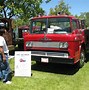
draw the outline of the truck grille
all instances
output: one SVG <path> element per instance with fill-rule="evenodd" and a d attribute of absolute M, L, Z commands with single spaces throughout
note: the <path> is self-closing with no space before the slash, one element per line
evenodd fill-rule
<path fill-rule="evenodd" d="M 51 48 L 59 48 L 59 42 L 32 42 L 34 48 L 35 47 L 41 47 L 48 48 L 46 47 Z"/>
<path fill-rule="evenodd" d="M 68 58 L 68 53 L 60 52 L 49 52 L 37 51 L 31 51 L 31 55 L 34 56 L 40 56 L 53 57 L 59 57 L 64 58 Z"/>

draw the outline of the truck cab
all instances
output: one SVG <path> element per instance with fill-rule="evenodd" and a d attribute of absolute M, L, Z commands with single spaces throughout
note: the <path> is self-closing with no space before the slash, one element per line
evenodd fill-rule
<path fill-rule="evenodd" d="M 26 36 L 29 32 L 29 26 L 27 25 L 22 25 L 24 26 L 19 26 L 17 30 L 15 32 L 15 41 L 14 41 L 16 46 L 17 45 L 18 45 L 18 49 L 21 50 L 25 49 L 24 48 L 24 43 L 23 38 L 25 34 Z M 17 32 L 17 33 L 16 34 L 16 32 Z"/>
<path fill-rule="evenodd" d="M 80 21 L 81 20 L 79 20 L 73 16 L 65 15 L 54 15 L 52 16 L 45 16 L 35 17 L 31 19 L 30 30 L 30 34 L 24 36 L 24 50 L 29 51 L 31 51 L 31 56 L 33 61 L 34 59 L 38 64 L 38 62 L 49 63 L 57 63 L 74 64 L 78 64 L 79 67 L 82 67 L 84 65 L 85 57 L 85 41 L 84 30 L 86 29 L 82 29 L 82 27 Z"/>

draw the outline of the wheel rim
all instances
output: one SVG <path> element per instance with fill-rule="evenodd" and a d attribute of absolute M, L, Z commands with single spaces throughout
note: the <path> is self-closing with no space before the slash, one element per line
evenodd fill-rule
<path fill-rule="evenodd" d="M 85 58 L 83 50 L 81 53 L 80 60 L 80 65 L 83 65 L 84 63 Z"/>

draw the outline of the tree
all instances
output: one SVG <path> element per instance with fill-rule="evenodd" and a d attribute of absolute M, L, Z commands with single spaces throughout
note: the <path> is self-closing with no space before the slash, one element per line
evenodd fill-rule
<path fill-rule="evenodd" d="M 67 14 L 71 14 L 69 11 L 70 8 L 69 5 L 64 2 L 64 0 L 60 0 L 59 4 L 55 6 L 54 10 L 53 8 L 50 8 L 50 12 L 49 13 L 50 15 L 54 15 L 58 14 L 58 12 L 66 13 Z"/>
<path fill-rule="evenodd" d="M 83 20 L 83 19 L 87 22 L 85 23 L 87 28 L 88 26 L 89 28 L 89 12 L 82 12 L 79 17 L 78 15 L 77 18 L 80 18 L 78 19 Z"/>
<path fill-rule="evenodd" d="M 89 12 L 87 12 L 86 15 L 85 22 L 86 20 L 86 25 L 89 29 Z"/>
<path fill-rule="evenodd" d="M 42 0 L 0 0 L 0 15 L 1 13 L 2 17 L 7 18 L 12 18 L 13 16 L 17 16 L 21 18 L 25 18 L 24 17 L 26 18 L 24 19 L 29 18 L 33 16 L 36 16 L 37 14 L 42 13 L 44 14 L 45 11 L 40 7 L 40 4 L 44 1 Z M 45 0 L 46 4 L 47 3 L 51 0 Z"/>
<path fill-rule="evenodd" d="M 40 13 L 44 14 L 45 12 L 40 6 L 41 4 L 44 0 L 0 0 L 0 17 L 7 18 L 11 19 L 9 18 L 14 18 L 17 20 L 15 22 L 19 24 L 17 25 L 21 25 L 22 24 L 20 23 L 25 24 L 27 23 L 28 25 L 29 19 L 30 18 L 36 16 Z M 45 0 L 46 3 L 47 3 L 51 0 Z M 19 18 L 16 18 L 17 17 Z"/>

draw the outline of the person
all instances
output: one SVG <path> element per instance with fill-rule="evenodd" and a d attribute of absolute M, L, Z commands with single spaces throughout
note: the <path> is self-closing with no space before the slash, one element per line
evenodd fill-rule
<path fill-rule="evenodd" d="M 4 82 L 2 83 L 11 84 L 11 80 L 10 76 L 11 70 L 9 64 L 8 58 L 9 52 L 6 42 L 3 36 L 3 35 L 5 32 L 5 30 L 4 29 L 0 29 L 0 60 L 2 60 L 2 61 L 6 67 L 5 69 L 0 68 L 0 79 Z"/>

